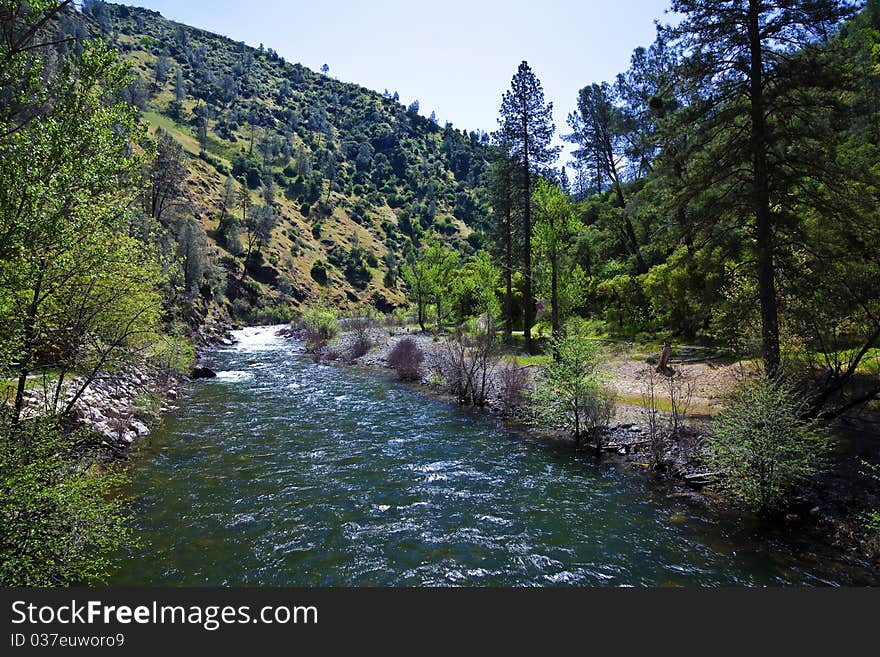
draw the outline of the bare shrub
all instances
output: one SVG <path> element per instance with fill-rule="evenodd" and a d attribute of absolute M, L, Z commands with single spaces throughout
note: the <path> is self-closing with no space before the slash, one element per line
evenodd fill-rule
<path fill-rule="evenodd" d="M 683 421 L 687 415 L 692 401 L 694 381 L 692 376 L 683 367 L 667 378 L 667 390 L 671 407 L 670 424 L 671 434 L 677 437 L 682 427 Z"/>
<path fill-rule="evenodd" d="M 399 341 L 395 344 L 388 357 L 389 366 L 394 369 L 401 380 L 419 380 L 421 371 L 421 365 L 425 358 L 424 353 L 413 338 L 408 337 Z"/>
<path fill-rule="evenodd" d="M 479 331 L 473 336 L 466 335 L 459 327 L 453 336 L 442 345 L 435 365 L 436 371 L 444 380 L 447 391 L 456 396 L 461 405 L 485 406 L 491 385 L 491 375 L 497 364 L 499 357 L 497 347 L 497 335 L 493 327 L 489 326 L 486 330 Z"/>
<path fill-rule="evenodd" d="M 642 398 L 650 443 L 650 461 L 652 468 L 659 469 L 663 464 L 666 454 L 666 441 L 660 426 L 660 415 L 657 383 L 657 373 L 652 367 L 648 372 L 648 377 L 643 385 Z"/>
<path fill-rule="evenodd" d="M 375 310 L 369 309 L 358 313 L 344 320 L 344 328 L 352 333 L 352 340 L 349 348 L 350 358 L 358 358 L 366 354 L 373 345 L 372 332 L 379 324 L 380 317 Z"/>
<path fill-rule="evenodd" d="M 515 362 L 507 362 L 500 370 L 498 375 L 499 397 L 502 413 L 507 416 L 513 415 L 522 408 L 527 400 L 526 392 L 529 387 L 530 379 L 527 368 L 518 366 Z"/>

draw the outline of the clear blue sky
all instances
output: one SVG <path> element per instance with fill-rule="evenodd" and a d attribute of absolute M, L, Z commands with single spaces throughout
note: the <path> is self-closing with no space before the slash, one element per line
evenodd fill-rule
<path fill-rule="evenodd" d="M 249 0 L 118 0 L 160 11 L 164 17 L 274 50 L 291 62 L 298 62 L 316 71 L 327 62 L 331 76 L 377 90 L 397 91 L 406 105 L 416 98 L 425 117 L 434 110 L 441 124 L 449 120 L 459 129 L 495 131 L 502 95 L 521 61 L 526 59 L 543 84 L 546 100 L 553 102 L 557 133 L 569 131 L 564 120 L 575 107 L 578 90 L 587 84 L 609 80 L 627 68 L 633 48 L 650 45 L 655 37 L 654 19 L 662 20 L 671 0 L 512 0 L 493 2 L 446 0 L 432 2 L 389 0 Z"/>

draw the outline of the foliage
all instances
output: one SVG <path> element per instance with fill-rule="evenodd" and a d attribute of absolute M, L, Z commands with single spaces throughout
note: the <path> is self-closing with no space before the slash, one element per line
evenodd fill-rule
<path fill-rule="evenodd" d="M 196 361 L 196 355 L 195 348 L 190 340 L 178 327 L 160 334 L 150 347 L 150 360 L 164 369 L 188 375 L 191 371 Z"/>
<path fill-rule="evenodd" d="M 496 140 L 509 159 L 516 163 L 518 171 L 516 179 L 521 185 L 515 194 L 519 197 L 518 205 L 521 209 L 523 245 L 521 253 L 522 257 L 524 324 L 524 335 L 527 352 L 532 350 L 531 333 L 535 312 L 533 292 L 532 253 L 532 221 L 531 216 L 532 194 L 532 179 L 534 174 L 555 161 L 560 149 L 550 144 L 555 128 L 552 118 L 553 103 L 545 103 L 542 85 L 526 61 L 522 61 L 512 79 L 510 89 L 504 93 L 500 110 L 499 129 Z"/>
<path fill-rule="evenodd" d="M 313 353 L 317 353 L 331 340 L 338 334 L 339 330 L 338 314 L 336 310 L 325 306 L 312 306 L 303 311 L 299 323 L 304 333 L 304 339 L 307 350 Z"/>
<path fill-rule="evenodd" d="M 538 281 L 537 289 L 549 292 L 551 311 L 551 322 L 553 334 L 559 336 L 565 318 L 563 309 L 568 310 L 574 305 L 571 299 L 565 299 L 566 293 L 575 293 L 574 287 L 565 285 L 564 279 L 578 279 L 577 273 L 572 271 L 577 266 L 570 262 L 572 237 L 578 233 L 580 226 L 572 199 L 559 186 L 541 178 L 536 184 L 533 199 L 535 210 L 535 224 L 533 230 L 533 244 L 539 265 L 536 269 Z"/>
<path fill-rule="evenodd" d="M 328 275 L 329 269 L 328 265 L 321 259 L 315 261 L 310 269 L 310 274 L 313 279 L 323 285 L 327 284 L 329 279 Z"/>
<path fill-rule="evenodd" d="M 607 426 L 614 414 L 615 394 L 605 383 L 605 378 L 598 370 L 599 361 L 596 343 L 590 336 L 586 325 L 582 320 L 572 319 L 567 322 L 562 336 L 553 340 L 552 347 L 558 358 L 547 366 L 537 378 L 531 396 L 534 405 L 535 421 L 542 424 L 563 428 L 572 432 L 578 447 L 584 434 L 595 438 L 597 449 L 601 447 L 600 430 Z"/>
<path fill-rule="evenodd" d="M 0 515 L 4 520 L 4 529 L 0 536 L 0 582 L 5 587 L 39 587 L 73 585 L 94 585 L 105 581 L 124 546 L 131 542 L 131 532 L 126 523 L 128 515 L 122 500 L 114 494 L 126 479 L 115 464 L 97 464 L 100 450 L 90 438 L 79 433 L 65 438 L 56 419 L 48 416 L 16 423 L 5 408 L 0 410 Z"/>
<path fill-rule="evenodd" d="M 31 370 L 48 359 L 67 371 L 84 368 L 89 374 L 87 381 L 126 350 L 145 346 L 158 327 L 163 274 L 155 248 L 127 234 L 130 205 L 138 192 L 135 184 L 143 167 L 144 153 L 131 147 L 142 140 L 143 133 L 136 123 L 136 110 L 117 96 L 130 79 L 128 66 L 121 64 L 115 53 L 99 43 L 87 44 L 75 59 L 64 59 L 56 73 L 46 81 L 54 100 L 49 108 L 6 139 L 0 160 L 0 234 L 5 235 L 0 264 L 0 340 L 18 363 L 19 384 L 14 413 L 21 412 L 24 382 Z M 63 375 L 55 392 L 58 401 Z M 79 392 L 63 411 L 69 411 Z"/>
<path fill-rule="evenodd" d="M 827 446 L 817 421 L 802 417 L 806 406 L 803 395 L 788 383 L 760 377 L 753 382 L 743 385 L 729 399 L 724 410 L 717 415 L 713 423 L 714 434 L 709 441 L 710 452 L 709 461 L 723 476 L 723 486 L 734 496 L 758 512 L 769 513 L 782 509 L 794 499 L 820 470 Z"/>

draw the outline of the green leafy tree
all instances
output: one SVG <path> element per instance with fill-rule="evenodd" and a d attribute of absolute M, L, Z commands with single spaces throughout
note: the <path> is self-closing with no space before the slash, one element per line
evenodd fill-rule
<path fill-rule="evenodd" d="M 119 63 L 116 54 L 100 44 L 88 44 L 76 60 L 66 60 L 48 83 L 53 98 L 52 107 L 11 135 L 3 146 L 0 161 L 0 232 L 8 246 L 0 260 L 0 340 L 7 348 L 16 367 L 18 381 L 14 406 L 16 420 L 22 410 L 27 377 L 40 363 L 39 354 L 61 338 L 58 312 L 76 284 L 107 274 L 120 243 L 116 236 L 126 228 L 126 214 L 138 192 L 135 182 L 142 172 L 143 157 L 131 144 L 143 140 L 143 131 L 137 126 L 135 109 L 121 100 L 114 100 L 131 79 L 128 67 Z M 84 301 L 99 287 L 95 282 L 76 290 Z M 149 295 L 137 298 L 146 310 L 156 301 Z"/>
<path fill-rule="evenodd" d="M 536 423 L 563 428 L 572 432 L 578 449 L 585 434 L 593 437 L 597 451 L 601 450 L 601 429 L 606 427 L 614 413 L 615 395 L 606 384 L 604 375 L 598 370 L 599 361 L 596 341 L 591 339 L 585 321 L 573 318 L 566 323 L 564 335 L 553 341 L 553 350 L 559 357 L 547 366 L 537 379 L 532 397 Z"/>
<path fill-rule="evenodd" d="M 427 318 L 428 288 L 428 280 L 427 263 L 421 258 L 415 258 L 402 268 L 403 277 L 409 289 L 410 294 L 415 297 L 416 308 L 417 312 L 417 321 L 422 332 L 426 331 L 425 323 Z"/>
<path fill-rule="evenodd" d="M 424 251 L 421 258 L 425 267 L 425 285 L 429 299 L 434 303 L 438 331 L 442 329 L 443 321 L 451 311 L 451 300 L 454 294 L 454 288 L 459 266 L 459 254 L 436 240 L 431 240 Z"/>
<path fill-rule="evenodd" d="M 723 475 L 723 487 L 756 511 L 763 513 L 779 511 L 792 501 L 821 469 L 827 444 L 817 423 L 804 417 L 805 397 L 788 384 L 762 377 L 744 386 L 730 397 L 723 411 L 718 414 L 713 422 L 714 435 L 709 442 L 710 451 L 709 462 Z"/>
<path fill-rule="evenodd" d="M 93 585 L 105 582 L 124 547 L 132 543 L 131 531 L 127 524 L 128 514 L 123 501 L 113 493 L 126 481 L 119 466 L 75 467 L 70 464 L 89 454 L 95 456 L 100 449 L 89 439 L 81 434 L 65 437 L 56 419 L 48 416 L 16 423 L 5 408 L 0 409 L 0 515 L 4 520 L 0 540 L 0 584 L 5 587 L 47 587 L 77 585 Z"/>
<path fill-rule="evenodd" d="M 564 266 L 569 261 L 568 254 L 572 238 L 578 231 L 579 225 L 572 200 L 560 187 L 544 179 L 540 179 L 536 184 L 533 201 L 535 207 L 534 244 L 535 252 L 540 262 L 545 263 L 548 270 L 552 333 L 555 340 L 561 336 L 561 320 L 560 277 L 565 275 Z"/>

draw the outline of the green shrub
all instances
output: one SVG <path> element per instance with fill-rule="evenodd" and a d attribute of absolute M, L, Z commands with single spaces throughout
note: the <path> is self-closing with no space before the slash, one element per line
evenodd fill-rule
<path fill-rule="evenodd" d="M 597 449 L 601 449 L 601 430 L 608 425 L 615 412 L 615 394 L 606 384 L 604 375 L 598 371 L 597 341 L 590 339 L 588 325 L 581 320 L 573 319 L 567 322 L 563 336 L 553 341 L 551 345 L 558 358 L 549 363 L 537 378 L 535 388 L 530 394 L 533 403 L 534 423 L 563 428 L 572 432 L 578 448 L 584 433 L 594 438 Z"/>
<path fill-rule="evenodd" d="M 320 260 L 315 261 L 310 270 L 311 277 L 317 282 L 323 285 L 326 285 L 328 281 L 329 266 L 324 261 L 319 259 Z"/>
<path fill-rule="evenodd" d="M 118 465 L 107 463 L 97 466 L 98 446 L 83 433 L 64 437 L 57 421 L 50 417 L 31 419 L 15 426 L 5 408 L 0 410 L 0 516 L 3 520 L 3 529 L 0 533 L 0 584 L 4 587 L 45 587 L 105 583 L 123 547 L 131 543 L 128 515 L 121 500 L 114 494 L 126 480 Z"/>
<path fill-rule="evenodd" d="M 764 514 L 778 511 L 791 503 L 803 488 L 821 468 L 828 445 L 816 422 L 803 417 L 806 400 L 788 383 L 761 378 L 742 386 L 729 398 L 725 408 L 713 421 L 713 435 L 708 442 L 710 447 L 709 462 L 722 476 L 722 487 L 756 511 Z"/>
<path fill-rule="evenodd" d="M 307 309 L 302 313 L 300 324 L 304 332 L 304 338 L 307 350 L 315 354 L 338 334 L 339 329 L 338 314 L 334 309 L 322 306 L 315 306 Z"/>
<path fill-rule="evenodd" d="M 151 360 L 157 365 L 166 369 L 188 374 L 195 363 L 196 358 L 195 349 L 191 341 L 179 331 L 175 330 L 168 334 L 160 334 L 157 340 L 152 346 Z"/>

